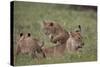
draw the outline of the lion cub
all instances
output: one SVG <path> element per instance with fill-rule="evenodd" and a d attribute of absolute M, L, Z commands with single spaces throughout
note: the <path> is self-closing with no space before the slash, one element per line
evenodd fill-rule
<path fill-rule="evenodd" d="M 81 26 L 79 24 L 78 28 L 80 29 L 74 32 L 69 32 L 69 37 L 67 41 L 66 42 L 66 47 L 68 51 L 77 51 L 80 47 L 81 49 L 83 45 L 84 45 L 81 33 Z"/>
<path fill-rule="evenodd" d="M 54 22 L 55 21 L 43 21 L 43 29 L 45 33 L 49 38 L 52 43 L 57 43 L 58 42 L 62 44 L 66 43 L 66 41 L 69 37 L 68 31 L 67 33 L 59 24 Z"/>
<path fill-rule="evenodd" d="M 43 42 L 42 44 L 38 39 L 34 38 L 33 39 L 30 33 L 25 34 L 25 35 L 22 33 L 20 33 L 20 37 L 18 41 L 17 42 L 16 52 L 17 56 L 19 53 L 32 55 L 34 58 L 37 54 L 38 53 L 42 53 L 43 57 L 45 57 L 45 55 L 42 50 L 41 47 L 43 46 Z"/>

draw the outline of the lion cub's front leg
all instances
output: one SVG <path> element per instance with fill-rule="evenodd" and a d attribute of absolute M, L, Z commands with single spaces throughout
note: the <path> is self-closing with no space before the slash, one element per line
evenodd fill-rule
<path fill-rule="evenodd" d="M 50 41 L 54 43 L 60 42 L 61 44 L 63 40 L 64 40 L 65 36 L 63 33 L 59 33 L 61 34 L 55 36 L 51 36 L 51 37 Z"/>

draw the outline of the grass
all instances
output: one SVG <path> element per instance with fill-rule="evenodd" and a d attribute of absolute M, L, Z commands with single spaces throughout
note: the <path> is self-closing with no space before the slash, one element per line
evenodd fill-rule
<path fill-rule="evenodd" d="M 27 55 L 21 55 L 21 54 L 17 56 L 14 55 L 14 64 L 17 65 L 28 65 L 43 64 L 60 63 L 64 63 L 77 62 L 94 61 L 98 60 L 97 59 L 97 29 L 96 31 L 97 23 L 97 12 L 91 9 L 87 9 L 83 10 L 79 8 L 77 7 L 79 6 L 74 6 L 74 8 L 68 5 L 64 5 L 50 4 L 31 3 L 25 2 L 14 2 L 14 45 L 14 51 L 15 53 L 16 41 L 17 37 L 21 31 L 22 32 L 26 33 L 29 32 L 33 34 L 31 35 L 35 38 L 37 38 L 45 42 L 45 46 L 48 47 L 55 45 L 53 44 L 52 44 L 44 34 L 42 29 L 41 28 L 41 24 L 43 20 L 51 20 L 55 21 L 61 25 L 62 27 L 68 31 L 73 31 L 78 27 L 76 26 L 80 24 L 82 27 L 82 29 L 83 39 L 85 43 L 84 47 L 80 50 L 82 51 L 78 53 L 68 54 L 68 53 L 66 54 L 62 57 L 58 58 L 56 57 L 52 58 L 48 58 L 34 59 L 31 57 Z"/>

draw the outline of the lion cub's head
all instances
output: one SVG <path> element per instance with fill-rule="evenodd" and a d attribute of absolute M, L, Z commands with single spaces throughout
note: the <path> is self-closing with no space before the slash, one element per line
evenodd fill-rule
<path fill-rule="evenodd" d="M 69 36 L 70 36 L 68 40 L 67 41 L 67 47 L 69 51 L 74 51 L 79 49 L 80 47 L 81 49 L 84 44 L 83 39 L 81 32 L 81 26 L 79 24 L 79 30 L 77 30 L 74 32 L 69 32 Z"/>
<path fill-rule="evenodd" d="M 45 34 L 47 35 L 51 35 L 52 34 L 53 35 L 61 32 L 62 30 L 63 32 L 63 29 L 59 24 L 54 22 L 55 21 L 43 21 L 43 29 Z"/>

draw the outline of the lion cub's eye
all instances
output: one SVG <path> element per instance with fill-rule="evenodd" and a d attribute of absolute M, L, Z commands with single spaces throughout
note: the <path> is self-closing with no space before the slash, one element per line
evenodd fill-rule
<path fill-rule="evenodd" d="M 30 35 L 32 34 L 28 33 L 28 37 L 32 36 Z"/>
<path fill-rule="evenodd" d="M 78 39 L 81 39 L 79 36 Z"/>

